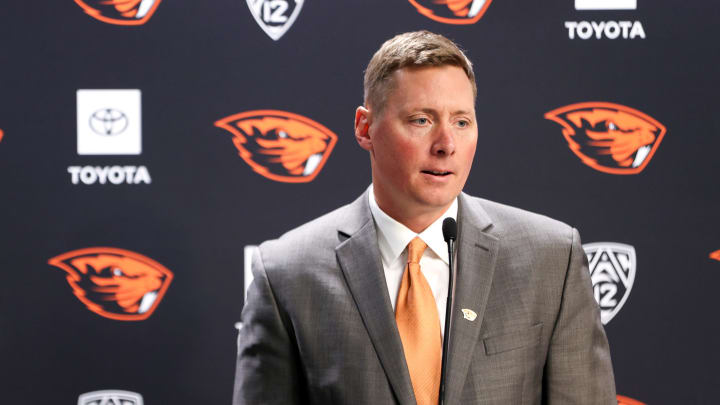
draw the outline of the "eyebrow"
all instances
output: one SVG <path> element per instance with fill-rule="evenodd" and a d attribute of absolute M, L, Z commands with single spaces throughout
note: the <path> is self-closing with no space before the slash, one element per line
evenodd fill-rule
<path fill-rule="evenodd" d="M 432 108 L 424 108 L 419 110 L 419 111 L 433 115 L 437 115 L 437 110 L 436 110 Z M 464 115 L 466 114 L 471 115 L 472 113 L 471 111 L 461 110 L 456 110 L 451 113 L 451 115 Z"/>

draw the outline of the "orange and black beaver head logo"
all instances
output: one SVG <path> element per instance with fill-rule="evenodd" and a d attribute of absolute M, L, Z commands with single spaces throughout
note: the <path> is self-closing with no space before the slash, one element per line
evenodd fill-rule
<path fill-rule="evenodd" d="M 408 0 L 416 8 L 418 12 L 429 18 L 442 23 L 451 24 L 472 24 L 478 21 L 482 17 L 489 6 L 492 0 Z"/>
<path fill-rule="evenodd" d="M 646 405 L 646 404 L 642 402 L 625 396 L 619 395 L 617 395 L 618 405 Z"/>
<path fill-rule="evenodd" d="M 83 8 L 86 13 L 99 20 L 107 23 L 119 25 L 141 25 L 148 21 L 162 0 L 74 0 L 78 5 Z"/>
<path fill-rule="evenodd" d="M 709 256 L 710 258 L 715 260 L 720 261 L 720 250 L 719 250 L 712 252 Z"/>
<path fill-rule="evenodd" d="M 282 182 L 300 183 L 312 181 L 321 170 L 335 145 L 338 136 L 322 125 L 305 117 L 284 111 L 272 110 L 258 110 L 240 113 L 218 120 L 215 125 L 232 133 L 234 137 L 233 141 L 243 160 L 252 167 L 254 171 L 270 179 Z"/>
<path fill-rule="evenodd" d="M 127 250 L 105 247 L 95 247 L 71 251 L 50 259 L 49 264 L 60 268 L 68 273 L 66 278 L 77 298 L 81 301 L 92 311 L 100 315 L 111 319 L 127 321 L 143 320 L 149 317 L 162 299 L 173 277 L 172 273 L 162 265 L 147 257 Z"/>
<path fill-rule="evenodd" d="M 584 102 L 559 108 L 545 114 L 545 118 L 563 125 L 563 134 L 573 152 L 587 165 L 599 171 L 614 174 L 637 174 L 645 168 L 656 151 L 665 134 L 666 130 L 662 124 L 642 112 L 622 105 L 603 102 Z"/>

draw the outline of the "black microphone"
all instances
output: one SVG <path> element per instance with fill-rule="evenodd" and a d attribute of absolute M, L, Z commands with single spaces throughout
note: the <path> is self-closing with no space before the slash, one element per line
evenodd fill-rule
<path fill-rule="evenodd" d="M 449 261 L 449 268 L 448 291 L 446 306 L 446 312 L 444 330 L 444 335 L 442 353 L 442 357 L 441 376 L 439 401 L 440 405 L 444 405 L 445 401 L 445 383 L 448 354 L 450 326 L 450 320 L 452 312 L 453 280 L 454 246 L 457 236 L 457 223 L 453 218 L 449 217 L 444 219 L 442 227 L 443 235 L 444 239 L 448 245 Z"/>

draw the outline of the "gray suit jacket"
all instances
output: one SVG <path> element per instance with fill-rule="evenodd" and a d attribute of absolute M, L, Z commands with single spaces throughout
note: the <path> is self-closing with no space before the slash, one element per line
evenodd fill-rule
<path fill-rule="evenodd" d="M 587 263 L 577 231 L 559 221 L 463 194 L 459 197 L 456 288 L 450 335 L 446 392 L 448 404 L 617 404 L 608 344 L 593 296 Z M 367 193 L 354 202 L 261 245 L 251 264 L 254 276 L 243 311 L 233 404 L 416 404 L 387 289 Z M 470 309 L 478 314 L 474 322 L 464 318 L 461 309 Z"/>

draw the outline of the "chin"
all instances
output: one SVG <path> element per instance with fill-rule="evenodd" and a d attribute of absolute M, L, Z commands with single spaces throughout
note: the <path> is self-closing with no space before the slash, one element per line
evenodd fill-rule
<path fill-rule="evenodd" d="M 421 204 L 429 208 L 438 209 L 445 208 L 451 204 L 453 200 L 457 197 L 457 194 L 445 193 L 442 195 L 425 195 L 418 199 Z"/>

